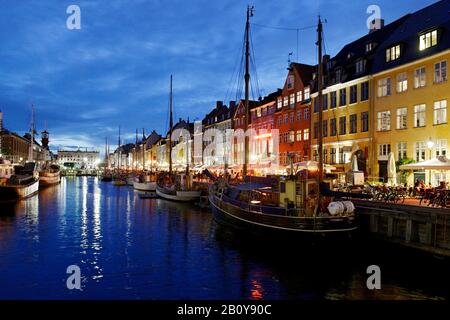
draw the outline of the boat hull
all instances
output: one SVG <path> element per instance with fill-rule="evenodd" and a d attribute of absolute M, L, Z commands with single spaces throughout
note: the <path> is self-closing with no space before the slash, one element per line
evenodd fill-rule
<path fill-rule="evenodd" d="M 156 191 L 156 182 L 146 182 L 142 183 L 138 182 L 133 182 L 133 187 L 135 190 L 142 191 Z"/>
<path fill-rule="evenodd" d="M 33 196 L 37 194 L 39 189 L 39 179 L 29 184 L 25 185 L 0 186 L 0 201 L 16 201 L 28 198 Z"/>
<path fill-rule="evenodd" d="M 58 173 L 56 174 L 48 174 L 40 175 L 39 184 L 40 187 L 45 187 L 57 184 L 61 183 L 60 182 L 60 174 Z"/>
<path fill-rule="evenodd" d="M 126 186 L 127 184 L 128 183 L 124 180 L 113 180 L 112 183 L 112 185 L 117 186 Z"/>
<path fill-rule="evenodd" d="M 199 191 L 178 191 L 171 193 L 165 192 L 164 188 L 156 187 L 156 192 L 159 197 L 169 200 L 173 201 L 184 202 L 192 202 L 197 200 L 200 198 L 201 192 Z"/>
<path fill-rule="evenodd" d="M 325 241 L 347 240 L 350 239 L 357 229 L 356 224 L 354 220 L 344 219 L 336 221 L 335 223 L 324 228 L 319 221 L 314 224 L 313 219 L 306 220 L 296 217 L 268 215 L 255 212 L 250 212 L 222 201 L 215 195 L 210 193 L 209 199 L 214 218 L 217 223 L 226 227 L 255 236 L 271 239 L 284 240 L 288 239 L 305 241 L 311 243 L 317 243 Z"/>

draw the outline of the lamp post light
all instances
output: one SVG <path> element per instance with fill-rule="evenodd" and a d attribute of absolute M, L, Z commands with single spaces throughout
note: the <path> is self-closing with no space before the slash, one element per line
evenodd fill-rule
<path fill-rule="evenodd" d="M 434 145 L 434 143 L 431 138 L 432 137 L 430 137 L 427 143 L 427 146 L 429 150 L 429 158 L 431 161 L 432 157 L 432 149 Z M 431 170 L 429 170 L 429 182 L 431 185 Z"/>

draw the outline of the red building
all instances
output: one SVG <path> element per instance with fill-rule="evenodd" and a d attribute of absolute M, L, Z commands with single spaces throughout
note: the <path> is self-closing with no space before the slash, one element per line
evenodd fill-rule
<path fill-rule="evenodd" d="M 243 163 L 243 156 L 245 152 L 245 144 L 243 139 L 239 139 L 238 135 L 234 135 L 232 142 L 232 156 L 231 163 L 237 165 Z M 245 124 L 245 101 L 241 99 L 236 107 L 232 122 L 235 133 L 241 128 L 244 132 Z M 251 114 L 252 109 L 259 105 L 257 101 L 249 100 L 249 114 Z M 249 129 L 251 126 L 251 116 L 248 123 Z"/>
<path fill-rule="evenodd" d="M 290 164 L 288 156 L 293 155 L 293 163 L 311 159 L 309 153 L 311 137 L 310 119 L 311 111 L 311 88 L 310 84 L 316 71 L 315 66 L 297 63 L 291 63 L 288 69 L 289 70 L 281 95 L 277 100 L 277 110 L 275 114 L 275 125 L 279 132 L 279 160 L 280 166 L 286 166 Z"/>

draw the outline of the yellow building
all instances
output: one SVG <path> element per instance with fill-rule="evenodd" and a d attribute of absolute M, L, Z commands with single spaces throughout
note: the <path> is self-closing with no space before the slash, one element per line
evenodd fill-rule
<path fill-rule="evenodd" d="M 373 63 L 381 45 L 399 25 L 406 19 L 402 18 L 386 26 L 380 24 L 381 28 L 372 30 L 365 36 L 345 46 L 336 56 L 331 59 L 327 56 L 324 57 L 325 80 L 324 78 L 325 87 L 323 91 L 323 120 L 322 127 L 324 152 L 323 157 L 325 163 L 330 164 L 336 167 L 336 172 L 343 174 L 350 169 L 352 157 L 356 155 L 358 162 L 358 169 L 364 172 L 366 177 L 370 178 L 373 174 L 370 165 L 369 156 L 372 152 L 371 134 L 370 130 L 372 119 L 370 113 L 373 102 L 373 90 L 369 89 L 373 86 L 372 71 Z M 313 160 L 318 160 L 318 143 L 317 139 L 319 127 L 318 118 L 318 107 L 317 90 L 312 94 L 313 102 L 313 115 L 311 119 L 312 137 L 312 150 Z"/>
<path fill-rule="evenodd" d="M 389 153 L 393 152 L 396 161 L 403 159 L 411 159 L 417 162 L 434 158 L 438 156 L 447 154 L 448 143 L 450 139 L 450 131 L 447 108 L 450 97 L 450 86 L 447 75 L 447 66 L 450 56 L 450 37 L 448 33 L 450 22 L 445 6 L 450 1 L 441 1 L 410 15 L 383 45 L 380 55 L 374 60 L 374 71 L 372 85 L 372 90 L 375 94 L 373 98 L 373 142 L 372 146 L 375 152 L 371 156 L 371 165 L 377 175 L 385 180 L 387 176 L 387 162 Z M 447 178 L 444 173 L 436 171 L 431 172 L 421 170 L 409 175 L 397 182 L 412 184 L 418 179 L 436 185 Z M 425 20 L 424 17 L 433 17 Z"/>

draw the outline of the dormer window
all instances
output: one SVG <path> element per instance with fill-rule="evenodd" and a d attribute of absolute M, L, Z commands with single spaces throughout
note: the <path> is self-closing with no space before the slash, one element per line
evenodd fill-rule
<path fill-rule="evenodd" d="M 336 72 L 336 83 L 342 82 L 341 81 L 341 75 L 342 71 L 341 69 L 337 69 Z"/>
<path fill-rule="evenodd" d="M 294 87 L 294 77 L 293 75 L 289 75 L 287 81 L 287 88 L 289 89 L 293 89 Z"/>
<path fill-rule="evenodd" d="M 395 60 L 399 58 L 400 58 L 401 52 L 401 46 L 399 45 L 394 45 L 396 46 L 391 47 L 386 50 L 386 62 L 394 61 Z"/>
<path fill-rule="evenodd" d="M 365 47 L 365 49 L 366 53 L 367 53 L 371 52 L 374 48 L 375 47 L 375 43 L 371 42 L 369 43 L 367 43 Z"/>
<path fill-rule="evenodd" d="M 356 61 L 356 66 L 355 64 L 356 69 L 356 73 L 359 74 L 364 72 L 365 71 L 365 67 L 366 61 L 363 59 L 358 59 L 360 60 Z"/>
<path fill-rule="evenodd" d="M 437 37 L 437 30 L 433 30 L 419 36 L 419 50 L 422 51 L 433 46 L 437 45 L 438 40 Z"/>

